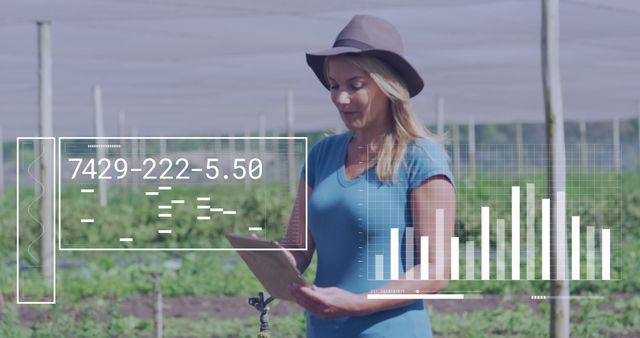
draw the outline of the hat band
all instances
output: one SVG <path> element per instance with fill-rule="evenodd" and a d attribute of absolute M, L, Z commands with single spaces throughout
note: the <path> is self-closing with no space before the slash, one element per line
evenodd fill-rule
<path fill-rule="evenodd" d="M 375 49 L 374 47 L 366 43 L 357 40 L 351 39 L 340 39 L 335 41 L 333 47 L 353 47 L 357 48 L 361 50 Z"/>

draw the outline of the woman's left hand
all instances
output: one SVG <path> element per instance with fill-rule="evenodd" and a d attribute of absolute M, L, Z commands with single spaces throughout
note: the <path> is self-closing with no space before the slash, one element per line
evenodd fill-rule
<path fill-rule="evenodd" d="M 303 286 L 296 284 L 291 284 L 290 289 L 291 293 L 298 304 L 317 317 L 324 320 L 334 319 L 342 317 L 351 316 L 363 315 L 366 298 L 362 295 L 355 294 L 340 288 L 331 287 Z"/>

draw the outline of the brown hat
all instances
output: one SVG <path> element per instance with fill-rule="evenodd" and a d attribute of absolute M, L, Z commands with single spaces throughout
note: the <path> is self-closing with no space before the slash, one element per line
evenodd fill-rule
<path fill-rule="evenodd" d="M 411 98 L 416 95 L 424 88 L 424 83 L 419 74 L 403 56 L 404 50 L 401 36 L 398 31 L 391 23 L 378 17 L 367 15 L 355 15 L 337 36 L 332 48 L 312 53 L 306 53 L 307 63 L 315 73 L 323 85 L 329 90 L 330 86 L 324 72 L 324 63 L 327 56 L 349 53 L 359 53 L 373 56 L 383 61 L 394 69 L 406 83 Z"/>

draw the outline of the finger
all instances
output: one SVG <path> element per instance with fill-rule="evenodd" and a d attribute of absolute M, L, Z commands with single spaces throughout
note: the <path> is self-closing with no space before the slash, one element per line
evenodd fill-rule
<path fill-rule="evenodd" d="M 309 297 L 309 295 L 302 291 L 305 287 L 294 286 L 292 292 L 295 293 L 295 297 L 299 302 L 299 304 L 309 311 L 317 315 L 322 314 L 326 309 L 326 305 L 321 302 L 318 302 L 315 298 Z"/>

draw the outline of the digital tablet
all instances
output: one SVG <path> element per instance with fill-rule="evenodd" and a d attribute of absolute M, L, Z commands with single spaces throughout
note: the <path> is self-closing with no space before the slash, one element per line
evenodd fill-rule
<path fill-rule="evenodd" d="M 276 241 L 236 235 L 234 234 L 226 234 L 225 236 L 233 247 L 239 249 L 237 252 L 258 279 L 269 294 L 275 298 L 291 301 L 295 301 L 289 291 L 289 284 L 294 283 L 306 285 L 306 283 L 297 269 L 288 258 L 286 253 Z M 279 250 L 264 250 L 266 249 L 281 249 Z"/>

